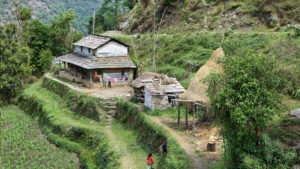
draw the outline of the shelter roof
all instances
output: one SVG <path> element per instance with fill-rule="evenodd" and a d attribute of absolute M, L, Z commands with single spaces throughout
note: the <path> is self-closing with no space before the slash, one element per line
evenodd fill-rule
<path fill-rule="evenodd" d="M 72 52 L 65 55 L 58 57 L 57 59 L 65 62 L 73 64 L 86 69 L 90 69 L 109 68 L 136 68 L 136 67 L 132 60 L 129 56 L 107 56 L 109 57 L 104 56 L 98 57 L 93 56 L 93 57 L 84 56 L 74 52 Z"/>
<path fill-rule="evenodd" d="M 135 88 L 146 87 L 146 88 L 151 94 L 156 95 L 162 95 L 176 93 L 181 93 L 185 92 L 185 90 L 183 86 L 175 79 L 177 78 L 171 78 L 166 75 L 163 75 L 151 72 L 148 72 L 143 74 L 131 83 L 131 85 Z"/>
<path fill-rule="evenodd" d="M 125 46 L 129 47 L 129 46 L 111 37 L 106 36 L 94 35 L 87 35 L 87 36 L 80 40 L 74 43 L 73 44 L 73 45 L 78 46 L 86 47 L 87 48 L 96 49 L 110 42 L 111 41 L 115 41 Z"/>

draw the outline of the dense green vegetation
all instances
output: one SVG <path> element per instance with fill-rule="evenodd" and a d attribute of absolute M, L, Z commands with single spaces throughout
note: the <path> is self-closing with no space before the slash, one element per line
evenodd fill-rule
<path fill-rule="evenodd" d="M 77 154 L 80 160 L 82 167 L 87 168 L 118 168 L 120 164 L 119 161 L 119 157 L 118 153 L 114 151 L 109 142 L 109 141 L 103 132 L 103 126 L 96 121 L 89 119 L 70 110 L 62 98 L 41 86 L 41 82 L 36 82 L 26 88 L 23 93 L 19 98 L 19 104 L 24 111 L 37 119 L 42 127 L 43 132 L 46 134 L 50 142 L 69 151 Z"/>
<path fill-rule="evenodd" d="M 17 19 L 18 26 L 12 22 L 0 27 L 0 61 L 1 59 L 0 68 L 0 77 L 1 81 L 0 86 L 0 104 L 10 102 L 12 98 L 19 94 L 20 90 L 24 85 L 26 83 L 32 79 L 32 75 L 37 76 L 42 76 L 49 69 L 53 59 L 53 58 L 73 49 L 72 42 L 81 38 L 81 34 L 72 28 L 70 24 L 74 18 L 74 14 L 71 10 L 64 13 L 57 16 L 56 15 L 50 25 L 44 25 L 38 20 L 32 20 L 31 9 L 17 5 L 14 13 Z"/>
<path fill-rule="evenodd" d="M 187 169 L 192 167 L 190 162 L 186 154 L 182 148 L 178 144 L 175 138 L 172 137 L 162 126 L 158 126 L 154 124 L 148 119 L 146 115 L 138 111 L 134 105 L 123 100 L 122 100 L 117 103 L 116 118 L 118 119 L 127 126 L 134 129 L 138 131 L 137 139 L 139 144 L 151 150 L 155 154 L 156 160 L 156 167 L 158 168 L 167 169 L 171 168 L 178 169 Z M 168 155 L 165 157 L 157 154 L 160 146 L 165 140 L 168 140 Z"/>
<path fill-rule="evenodd" d="M 4 26 L 4 27 L 0 26 L 0 61 L 1 59 L 0 66 L 0 106 L 4 102 L 10 102 L 12 98 L 16 96 L 24 85 L 26 81 L 31 75 L 33 69 L 30 64 L 30 58 L 29 48 L 21 45 L 16 37 L 18 29 L 16 24 L 11 23 Z"/>
<path fill-rule="evenodd" d="M 54 15 L 59 15 L 60 12 L 64 12 L 69 10 L 69 8 L 73 10 L 76 16 L 74 21 L 72 22 L 74 27 L 79 30 L 83 33 L 87 33 L 87 28 L 89 17 L 93 15 L 94 8 L 97 11 L 100 7 L 103 1 L 104 0 L 78 0 L 74 1 L 60 0 L 46 0 L 42 1 L 28 0 L 16 0 L 22 5 L 33 9 L 33 16 L 37 19 L 46 24 L 51 23 Z M 10 0 L 0 0 L 0 22 L 6 22 L 11 21 L 17 19 L 10 13 L 14 8 L 14 1 Z"/>
<path fill-rule="evenodd" d="M 296 151 L 291 151 L 283 150 L 279 142 L 273 141 L 265 133 L 269 121 L 273 119 L 274 115 L 279 111 L 280 102 L 279 98 L 279 79 L 274 58 L 261 55 L 257 55 L 245 50 L 241 58 L 237 55 L 231 56 L 227 56 L 225 60 L 225 74 L 212 74 L 208 79 L 209 88 L 208 89 L 211 105 L 211 109 L 210 113 L 215 113 L 215 117 L 220 119 L 222 128 L 221 133 L 225 139 L 225 164 L 226 168 L 263 168 L 267 167 L 274 168 L 290 168 L 296 161 Z"/>
<path fill-rule="evenodd" d="M 95 33 L 100 33 L 104 31 L 113 30 L 119 29 L 118 28 L 119 22 L 121 17 L 134 7 L 134 6 L 137 2 L 137 0 L 104 0 L 104 1 L 101 7 L 97 12 L 95 16 Z M 93 17 L 90 17 L 89 21 L 88 30 L 89 33 L 93 33 Z"/>
<path fill-rule="evenodd" d="M 1 124 L 0 143 L 1 155 L 0 159 L 1 163 L 1 168 L 70 168 L 79 168 L 79 162 L 76 155 L 69 153 L 65 150 L 56 148 L 54 145 L 50 144 L 42 134 L 36 121 L 32 120 L 30 116 L 19 110 L 17 106 L 11 105 L 7 105 L 7 106 L 0 108 L 1 116 Z"/>

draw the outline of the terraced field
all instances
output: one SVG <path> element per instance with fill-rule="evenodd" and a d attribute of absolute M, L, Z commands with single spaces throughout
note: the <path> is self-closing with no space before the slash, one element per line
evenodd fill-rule
<path fill-rule="evenodd" d="M 40 130 L 37 122 L 33 120 L 30 116 L 21 111 L 18 107 L 13 105 L 9 105 L 4 107 L 0 109 L 1 115 L 1 119 L 0 148 L 1 152 L 0 161 L 0 168 L 6 169 L 13 168 L 73 168 L 79 168 L 80 166 L 79 161 L 75 153 L 68 153 L 67 151 L 58 148 L 48 142 L 45 137 Z"/>

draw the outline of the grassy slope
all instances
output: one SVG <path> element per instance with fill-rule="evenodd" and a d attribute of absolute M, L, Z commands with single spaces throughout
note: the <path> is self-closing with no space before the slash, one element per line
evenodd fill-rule
<path fill-rule="evenodd" d="M 75 155 L 69 153 L 64 150 L 61 150 L 50 144 L 42 134 L 37 123 L 31 119 L 28 115 L 19 110 L 16 106 L 10 105 L 0 109 L 1 113 L 1 120 L 0 147 L 2 156 L 0 156 L 1 166 L 0 168 L 71 168 L 79 168 L 78 160 Z"/>
<path fill-rule="evenodd" d="M 156 60 L 158 72 L 168 74 L 169 76 L 176 77 L 186 89 L 189 86 L 190 80 L 201 66 L 206 63 L 206 62 L 213 52 L 213 51 L 219 47 L 222 37 L 222 32 L 181 32 L 183 33 L 165 34 L 161 34 L 158 39 L 157 54 Z M 288 77 L 287 79 L 282 79 L 287 86 L 294 88 L 297 84 L 300 89 L 299 82 L 295 82 L 300 78 L 300 70 L 296 68 L 300 65 L 300 48 L 297 44 L 300 42 L 300 38 L 293 38 L 288 36 L 288 32 L 238 32 L 228 31 L 226 35 L 224 42 L 222 46 L 227 56 L 243 56 L 244 52 L 249 50 L 256 54 L 264 54 L 277 58 L 280 69 L 284 72 L 284 76 L 279 75 L 281 78 Z M 116 38 L 135 47 L 139 63 L 143 67 L 143 71 L 149 71 L 153 55 L 153 36 L 150 32 L 146 34 L 138 34 L 136 38 L 133 38 L 134 46 L 129 35 L 116 36 Z M 292 94 L 291 89 L 285 88 L 284 90 L 285 94 Z M 130 56 L 135 60 L 134 50 L 130 49 Z M 294 84 L 288 84 L 294 81 Z"/>
<path fill-rule="evenodd" d="M 135 7 L 123 20 L 130 18 L 130 22 L 126 30 L 131 30 L 131 32 L 146 32 L 153 29 L 153 25 L 154 11 L 156 11 L 156 21 L 158 25 L 163 12 L 168 6 L 168 11 L 165 16 L 163 22 L 163 27 L 170 31 L 177 32 L 191 30 L 197 30 L 197 31 L 205 29 L 214 30 L 221 28 L 244 29 L 249 30 L 256 29 L 254 30 L 276 29 L 280 29 L 280 26 L 285 26 L 289 24 L 293 24 L 300 23 L 300 8 L 298 0 L 233 0 L 223 1 L 225 0 L 177 0 L 171 1 L 165 0 L 160 0 L 155 6 L 152 1 L 147 1 L 150 3 L 144 4 L 140 1 Z"/>
<path fill-rule="evenodd" d="M 45 88 L 42 87 L 40 81 L 29 86 L 24 92 L 24 94 L 29 95 L 34 95 L 43 100 L 45 104 L 44 107 L 52 112 L 53 122 L 59 125 L 62 124 L 66 126 L 72 127 L 73 126 L 85 128 L 95 130 L 102 130 L 105 124 L 94 121 L 87 118 L 79 115 L 69 110 L 69 109 L 58 95 L 55 94 Z M 145 163 L 148 151 L 136 144 L 136 134 L 134 130 L 127 129 L 115 120 L 112 124 L 111 130 L 114 136 L 114 140 L 110 140 L 112 144 L 116 143 L 118 146 L 114 145 L 116 149 L 120 150 L 119 146 L 125 146 L 126 152 L 122 150 L 118 152 L 123 156 L 129 156 L 128 161 L 129 165 L 137 169 L 145 167 Z M 93 150 L 86 148 L 86 155 L 93 154 Z M 85 157 L 88 158 L 93 158 L 91 157 Z"/>
<path fill-rule="evenodd" d="M 58 126 L 64 126 L 68 128 L 76 127 L 89 129 L 97 131 L 102 131 L 103 127 L 101 124 L 93 120 L 91 120 L 85 117 L 78 115 L 71 111 L 69 109 L 62 100 L 59 96 L 49 91 L 45 88 L 42 88 L 40 80 L 39 82 L 34 83 L 26 88 L 24 91 L 25 96 L 26 95 L 33 95 L 40 99 L 44 102 L 44 107 L 46 111 L 51 112 L 52 119 L 52 123 L 53 123 Z M 87 160 L 88 165 L 92 168 L 96 167 L 93 161 L 95 160 L 93 156 L 95 154 L 95 150 L 91 149 L 87 147 L 82 143 L 78 143 L 82 148 L 82 157 L 86 160 Z M 66 139 L 63 136 L 62 139 Z"/>
<path fill-rule="evenodd" d="M 49 91 L 41 86 L 41 82 L 40 81 L 31 85 L 27 88 L 24 90 L 24 94 L 28 95 L 32 95 L 36 96 L 46 102 L 45 107 L 45 108 L 51 111 L 53 116 L 53 121 L 58 124 L 63 124 L 69 126 L 76 126 L 80 127 L 93 129 L 97 130 L 101 130 L 103 127 L 98 123 L 97 122 L 87 118 L 79 115 L 69 110 L 69 109 L 62 100 L 59 96 Z"/>

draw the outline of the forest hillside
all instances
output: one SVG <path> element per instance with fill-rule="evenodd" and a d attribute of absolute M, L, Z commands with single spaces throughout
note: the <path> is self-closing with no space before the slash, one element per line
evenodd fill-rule
<path fill-rule="evenodd" d="M 71 9 L 73 10 L 76 16 L 73 23 L 76 29 L 82 31 L 80 32 L 87 33 L 88 18 L 93 15 L 94 8 L 96 10 L 98 10 L 104 0 L 18 0 L 22 6 L 25 6 L 32 9 L 33 18 L 38 19 L 45 23 L 49 24 L 54 15 L 58 15 L 60 11 L 61 12 Z M 15 19 L 12 14 L 12 11 L 14 7 L 14 1 L 10 0 L 0 0 L 0 24 L 3 24 Z"/>

